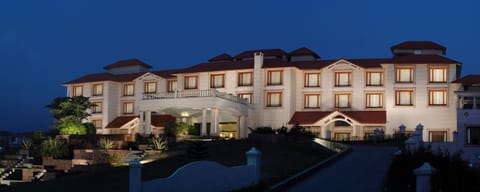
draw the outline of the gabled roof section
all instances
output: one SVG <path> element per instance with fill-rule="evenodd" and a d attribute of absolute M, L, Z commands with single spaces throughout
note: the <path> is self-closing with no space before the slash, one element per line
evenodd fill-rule
<path fill-rule="evenodd" d="M 341 114 L 363 124 L 386 124 L 386 111 L 308 111 L 306 112 L 295 112 L 288 124 L 293 124 L 298 123 L 304 125 L 314 124 L 315 123 L 332 114 L 336 113 Z"/>
<path fill-rule="evenodd" d="M 145 73 L 141 73 L 123 74 L 116 75 L 109 73 L 94 73 L 96 74 L 92 74 L 86 75 L 81 77 L 64 83 L 65 84 L 72 84 L 81 83 L 94 82 L 107 81 L 126 82 L 132 81 L 140 76 Z"/>
<path fill-rule="evenodd" d="M 442 51 L 444 55 L 446 51 L 446 47 L 443 46 L 431 41 L 406 41 L 399 44 L 392 46 L 391 49 L 392 51 L 396 49 L 413 49 L 411 50 L 420 49 L 427 49 L 442 50 Z"/>
<path fill-rule="evenodd" d="M 176 120 L 177 119 L 173 116 L 169 115 L 156 115 L 152 114 L 151 119 L 151 125 L 155 126 L 156 127 L 164 127 L 167 122 L 171 121 L 175 122 Z"/>
<path fill-rule="evenodd" d="M 287 54 L 287 53 L 281 49 L 261 49 L 257 50 L 253 50 L 245 51 L 235 56 L 234 57 L 235 60 L 240 60 L 246 58 L 253 58 L 255 52 L 262 52 L 264 56 L 264 57 L 273 56 L 279 57 L 288 55 Z"/>
<path fill-rule="evenodd" d="M 326 111 L 328 112 L 320 111 L 307 111 L 305 112 L 295 112 L 288 124 L 297 124 L 295 123 L 304 124 L 313 124 L 327 116 L 333 112 L 331 111 Z"/>
<path fill-rule="evenodd" d="M 105 128 L 120 128 L 126 124 L 132 121 L 137 118 L 139 117 L 137 116 L 118 116 L 108 124 Z"/>
<path fill-rule="evenodd" d="M 453 83 L 457 83 L 467 85 L 480 84 L 480 74 L 476 74 L 474 75 L 468 75 L 458 79 L 452 82 Z"/>
<path fill-rule="evenodd" d="M 451 59 L 438 55 L 432 54 L 434 55 L 407 55 L 396 57 L 392 59 L 391 60 L 392 63 L 397 64 L 432 64 L 430 63 L 439 64 L 462 64 L 459 62 Z"/>
<path fill-rule="evenodd" d="M 198 64 L 191 67 L 175 71 L 173 74 L 191 73 L 204 72 L 219 71 L 234 70 L 249 69 L 253 69 L 254 65 L 254 61 L 252 60 L 245 60 L 243 61 L 236 61 L 222 62 L 204 63 Z"/>
<path fill-rule="evenodd" d="M 152 66 L 145 63 L 137 59 L 126 59 L 128 60 L 124 60 L 118 61 L 109 65 L 108 65 L 103 68 L 107 70 L 111 69 L 124 67 L 137 66 L 141 66 L 148 69 L 152 68 Z"/>
<path fill-rule="evenodd" d="M 231 61 L 233 60 L 232 56 L 229 55 L 225 53 L 223 53 L 221 54 L 216 56 L 208 60 L 210 62 L 216 62 L 227 61 Z"/>
<path fill-rule="evenodd" d="M 292 51 L 287 55 L 292 56 L 312 56 L 317 59 L 321 57 L 318 54 L 311 50 L 305 47 L 302 47 L 297 49 L 293 51 Z"/>

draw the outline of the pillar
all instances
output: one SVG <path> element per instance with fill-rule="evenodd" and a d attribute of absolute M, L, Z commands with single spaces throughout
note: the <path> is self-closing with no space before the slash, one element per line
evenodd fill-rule
<path fill-rule="evenodd" d="M 431 165 L 427 162 L 420 167 L 414 170 L 414 174 L 416 175 L 416 192 L 430 192 L 431 186 L 431 175 L 433 174 L 434 168 L 430 166 Z"/>
<path fill-rule="evenodd" d="M 137 133 L 145 133 L 145 118 L 144 118 L 145 116 L 143 110 L 141 113 L 140 111 L 139 123 L 139 127 L 137 131 Z"/>
<path fill-rule="evenodd" d="M 201 135 L 203 136 L 207 135 L 207 109 L 205 108 L 203 109 L 202 110 L 202 116 L 201 131 Z"/>
<path fill-rule="evenodd" d="M 142 169 L 142 165 L 138 159 L 133 159 L 129 164 L 129 192 L 141 192 L 142 188 L 141 190 L 142 183 L 141 178 L 142 172 L 141 174 Z"/>
<path fill-rule="evenodd" d="M 358 133 L 357 132 L 357 126 L 356 125 L 352 125 L 352 138 L 355 140 L 357 140 Z"/>
<path fill-rule="evenodd" d="M 326 126 L 322 126 L 321 129 L 321 133 L 320 138 L 327 139 L 327 126 L 325 125 Z"/>
<path fill-rule="evenodd" d="M 145 114 L 145 134 L 149 135 L 150 134 L 152 133 L 151 124 L 151 111 L 146 111 Z"/>
<path fill-rule="evenodd" d="M 238 123 L 237 138 L 244 138 L 248 137 L 247 129 L 246 118 L 245 116 L 241 115 L 238 119 Z"/>
<path fill-rule="evenodd" d="M 247 160 L 247 165 L 255 166 L 255 181 L 257 184 L 260 180 L 261 166 L 261 152 L 259 151 L 254 147 L 253 147 L 248 151 L 246 152 Z"/>
<path fill-rule="evenodd" d="M 219 110 L 217 109 L 212 109 L 211 112 L 211 122 L 210 131 L 210 135 L 214 136 L 218 136 L 219 134 L 218 126 L 219 122 Z"/>

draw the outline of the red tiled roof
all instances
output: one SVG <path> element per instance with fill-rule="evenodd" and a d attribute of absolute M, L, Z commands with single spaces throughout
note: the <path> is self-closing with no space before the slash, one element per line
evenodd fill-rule
<path fill-rule="evenodd" d="M 300 47 L 302 48 L 299 48 L 293 51 L 288 54 L 290 56 L 314 56 L 314 58 L 320 58 L 320 56 L 318 54 L 311 50 L 305 47 Z"/>
<path fill-rule="evenodd" d="M 208 60 L 209 62 L 224 61 L 231 61 L 234 59 L 231 56 L 225 53 L 218 55 Z"/>
<path fill-rule="evenodd" d="M 245 51 L 239 54 L 234 57 L 235 59 L 252 58 L 254 57 L 254 53 L 257 52 L 261 52 L 265 55 L 263 56 L 283 56 L 287 55 L 287 53 L 281 49 L 262 49 L 260 50 L 253 50 Z"/>
<path fill-rule="evenodd" d="M 109 73 L 94 73 L 96 74 L 91 74 L 83 76 L 74 80 L 67 82 L 63 84 L 69 84 L 82 83 L 91 82 L 108 81 L 125 82 L 132 81 L 136 78 L 140 76 L 145 73 L 140 73 L 124 74 L 116 75 Z"/>
<path fill-rule="evenodd" d="M 451 83 L 457 83 L 470 85 L 473 84 L 480 84 L 480 75 L 468 75 L 466 76 L 465 76 L 454 81 Z"/>
<path fill-rule="evenodd" d="M 144 67 L 147 68 L 152 68 L 152 66 L 145 63 L 137 59 L 127 59 L 129 60 L 124 60 L 118 61 L 112 64 L 105 66 L 104 69 L 109 69 L 118 68 L 122 67 L 135 66 L 139 65 Z"/>
<path fill-rule="evenodd" d="M 107 125 L 106 128 L 118 128 L 122 127 L 122 126 L 138 117 L 139 116 L 118 116 Z"/>
<path fill-rule="evenodd" d="M 361 123 L 376 124 L 382 124 L 386 123 L 386 111 L 340 111 L 340 113 Z M 297 123 L 302 124 L 313 124 L 336 111 L 308 111 L 306 112 L 295 112 L 291 119 L 290 118 L 289 124 L 293 124 Z"/>
<path fill-rule="evenodd" d="M 394 49 L 431 49 L 442 50 L 445 55 L 446 49 L 447 48 L 443 46 L 431 41 L 406 41 L 399 44 L 392 46 L 391 48 L 392 52 Z"/>
<path fill-rule="evenodd" d="M 390 61 L 395 64 L 428 64 L 432 63 L 439 64 L 460 64 L 460 62 L 451 59 L 438 55 L 415 55 L 411 54 L 413 55 L 406 55 L 394 58 Z"/>
<path fill-rule="evenodd" d="M 381 64 L 387 63 L 391 61 L 391 59 L 344 59 L 354 64 L 364 68 L 381 68 Z"/>
<path fill-rule="evenodd" d="M 235 61 L 223 62 L 203 63 L 199 64 L 180 70 L 179 70 L 175 73 L 191 73 L 202 72 L 219 71 L 230 70 L 249 69 L 253 69 L 254 65 L 254 61 L 252 60 L 245 60 L 243 61 Z"/>
<path fill-rule="evenodd" d="M 168 115 L 153 115 L 152 113 L 151 120 L 151 125 L 152 125 L 156 127 L 164 127 L 166 123 L 166 122 L 171 121 L 176 121 L 176 118 L 174 116 Z"/>

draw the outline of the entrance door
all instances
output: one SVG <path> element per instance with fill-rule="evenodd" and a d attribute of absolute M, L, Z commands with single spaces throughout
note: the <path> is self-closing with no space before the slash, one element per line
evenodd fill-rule
<path fill-rule="evenodd" d="M 350 133 L 335 133 L 334 135 L 334 139 L 337 141 L 348 141 L 350 138 Z"/>

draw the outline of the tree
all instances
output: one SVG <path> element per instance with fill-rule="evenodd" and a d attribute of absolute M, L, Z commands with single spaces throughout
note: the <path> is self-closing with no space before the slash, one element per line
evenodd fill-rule
<path fill-rule="evenodd" d="M 91 125 L 82 124 L 82 120 L 86 119 L 90 115 L 87 111 L 87 109 L 96 106 L 90 102 L 88 97 L 80 96 L 75 96 L 73 97 L 59 97 L 55 98 L 53 102 L 46 106 L 50 111 L 53 115 L 56 120 L 53 125 L 53 127 L 59 130 L 60 134 L 68 135 L 73 134 L 83 135 L 88 134 L 95 134 L 95 131 L 91 131 Z"/>

